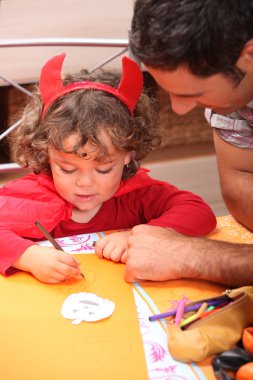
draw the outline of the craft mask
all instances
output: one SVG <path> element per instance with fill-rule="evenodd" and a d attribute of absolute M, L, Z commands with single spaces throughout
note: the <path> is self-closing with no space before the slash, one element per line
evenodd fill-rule
<path fill-rule="evenodd" d="M 109 317 L 113 312 L 115 308 L 115 303 L 107 299 L 104 299 L 92 293 L 82 292 L 78 293 L 74 293 L 67 297 L 62 306 L 61 312 L 64 318 L 71 319 L 73 324 L 79 324 L 83 321 L 92 322 Z"/>
<path fill-rule="evenodd" d="M 102 83 L 88 81 L 72 83 L 66 86 L 63 86 L 61 75 L 62 67 L 66 54 L 64 53 L 53 57 L 44 65 L 41 71 L 40 82 L 40 87 L 41 97 L 44 104 L 42 116 L 43 119 L 47 110 L 52 103 L 60 97 L 70 92 L 82 89 L 90 89 L 104 91 L 111 94 L 119 99 L 122 103 L 126 105 L 132 117 L 133 117 L 133 112 L 142 91 L 143 81 L 142 73 L 137 63 L 133 60 L 127 57 L 122 57 L 122 77 L 118 89 Z"/>

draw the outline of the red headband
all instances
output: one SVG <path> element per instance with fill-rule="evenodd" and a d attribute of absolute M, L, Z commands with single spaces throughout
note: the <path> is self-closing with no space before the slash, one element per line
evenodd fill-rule
<path fill-rule="evenodd" d="M 133 60 L 127 57 L 122 57 L 122 76 L 118 89 L 108 85 L 96 82 L 88 82 L 88 81 L 72 83 L 66 86 L 63 86 L 61 75 L 62 66 L 66 55 L 67 54 L 63 53 L 53 57 L 44 65 L 41 71 L 40 82 L 40 87 L 41 97 L 44 104 L 44 107 L 42 117 L 43 119 L 49 106 L 58 98 L 70 92 L 81 89 L 91 89 L 104 91 L 113 95 L 126 105 L 130 112 L 131 116 L 133 116 L 133 112 L 142 91 L 143 81 L 142 73 L 137 63 Z"/>

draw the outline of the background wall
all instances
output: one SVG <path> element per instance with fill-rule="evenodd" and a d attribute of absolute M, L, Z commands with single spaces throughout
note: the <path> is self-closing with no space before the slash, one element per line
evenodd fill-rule
<path fill-rule="evenodd" d="M 127 38 L 133 10 L 133 0 L 42 0 L 2 0 L 0 7 L 0 38 L 44 38 L 48 37 L 83 38 Z M 98 62 L 102 61 L 121 49 L 115 48 L 49 47 L 29 47 L 27 48 L 4 48 L 0 49 L 1 75 L 6 76 L 24 83 L 37 79 L 40 69 L 44 62 L 54 55 L 66 50 L 67 56 L 64 67 L 67 71 L 72 70 L 79 70 L 81 65 L 89 69 L 95 66 Z M 110 65 L 114 67 L 120 67 L 120 58 Z"/>

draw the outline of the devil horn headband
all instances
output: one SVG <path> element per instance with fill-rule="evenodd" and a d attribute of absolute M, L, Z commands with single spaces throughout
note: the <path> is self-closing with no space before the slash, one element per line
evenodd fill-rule
<path fill-rule="evenodd" d="M 126 105 L 130 112 L 131 116 L 133 116 L 133 112 L 142 91 L 143 81 L 142 73 L 137 63 L 133 60 L 127 57 L 122 57 L 122 76 L 118 89 L 108 85 L 96 82 L 90 82 L 88 81 L 72 83 L 66 86 L 63 86 L 61 75 L 62 67 L 66 54 L 63 53 L 53 57 L 44 65 L 41 71 L 40 82 L 40 87 L 41 97 L 44 104 L 42 117 L 44 117 L 47 110 L 52 103 L 61 96 L 73 91 L 83 89 L 91 89 L 103 91 L 111 94 L 118 98 L 122 103 Z"/>

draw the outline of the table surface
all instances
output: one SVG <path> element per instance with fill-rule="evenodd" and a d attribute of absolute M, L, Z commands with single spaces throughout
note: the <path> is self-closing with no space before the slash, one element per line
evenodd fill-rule
<path fill-rule="evenodd" d="M 85 280 L 73 280 L 57 285 L 42 284 L 30 275 L 20 272 L 8 278 L 0 277 L 0 288 L 2 304 L 1 311 L 2 330 L 1 335 L 2 346 L 0 363 L 1 367 L 1 377 L 5 380 L 46 380 L 57 379 L 65 380 L 97 379 L 138 380 L 142 379 L 163 380 L 215 380 L 209 359 L 199 363 L 184 364 L 173 360 L 167 348 L 167 332 L 165 320 L 150 322 L 148 316 L 176 307 L 183 294 L 191 301 L 219 294 L 225 289 L 221 286 L 205 282 L 185 280 L 128 284 L 123 279 L 124 265 L 100 259 L 94 254 L 93 241 L 98 239 L 103 233 L 75 236 L 57 240 L 64 250 L 77 254 L 80 261 L 82 271 L 85 275 Z M 61 314 L 61 306 L 68 295 L 80 292 L 91 292 L 115 302 L 116 308 L 112 316 L 104 320 L 91 323 L 83 322 L 79 325 L 73 325 L 70 320 L 64 319 Z M 253 234 L 235 222 L 231 216 L 219 217 L 217 229 L 211 234 L 209 238 L 253 243 Z M 42 245 L 51 245 L 47 241 Z"/>

